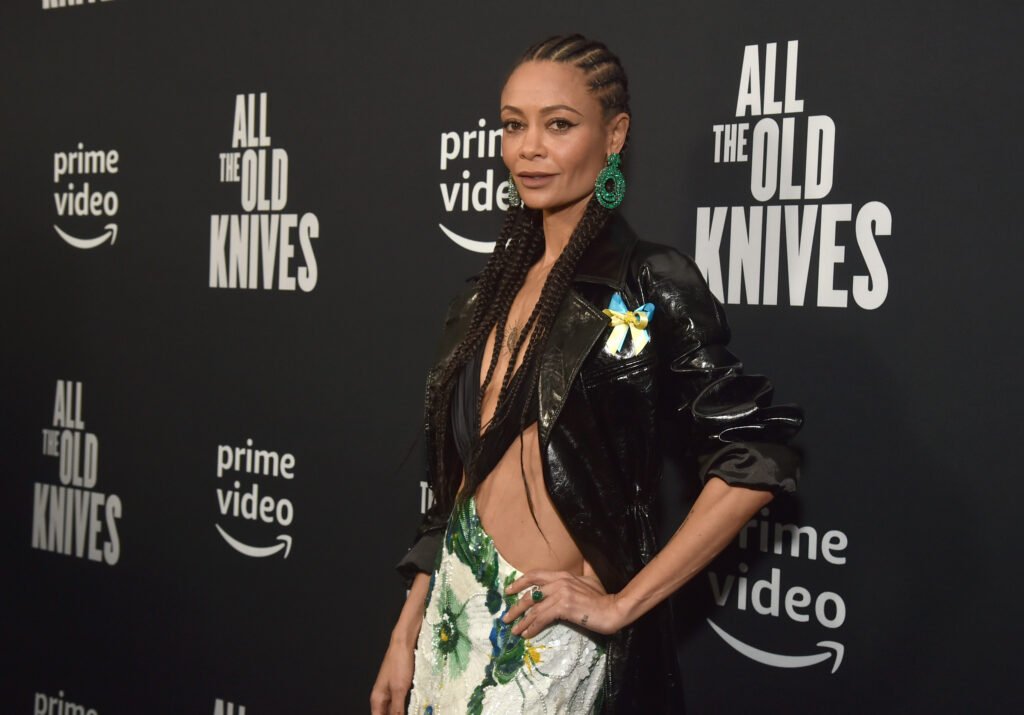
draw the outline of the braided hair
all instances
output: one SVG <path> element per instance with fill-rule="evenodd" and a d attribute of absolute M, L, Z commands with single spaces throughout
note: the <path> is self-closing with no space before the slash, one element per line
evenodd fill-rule
<path fill-rule="evenodd" d="M 494 250 L 477 280 L 478 293 L 468 331 L 434 381 L 435 389 L 427 393 L 426 417 L 436 429 L 435 453 L 427 458 L 435 460 L 437 483 L 431 486 L 444 514 L 473 495 L 484 476 L 467 467 L 465 488 L 458 493 L 461 474 L 447 471 L 444 461 L 444 447 L 450 424 L 450 414 L 453 383 L 465 364 L 485 342 L 495 326 L 495 344 L 483 384 L 479 390 L 475 430 L 479 436 L 483 397 L 498 363 L 507 318 L 513 301 L 523 285 L 529 269 L 543 254 L 545 246 L 541 211 L 522 205 L 508 209 Z M 523 363 L 524 367 L 542 351 L 558 310 L 568 291 L 581 255 L 603 228 L 612 212 L 591 196 L 582 216 L 546 279 L 537 302 L 523 329 L 517 334 L 501 385 L 494 414 L 499 415 L 504 406 L 510 404 L 519 389 L 537 390 L 540 370 L 533 370 L 528 386 L 525 379 L 511 380 L 517 359 L 526 336 L 530 336 Z M 589 91 L 600 101 L 606 120 L 620 112 L 630 113 L 627 78 L 619 60 L 605 45 L 578 34 L 553 36 L 529 47 L 510 70 L 509 75 L 522 64 L 529 61 L 548 61 L 570 63 L 584 72 Z M 541 533 L 523 464 L 523 433 L 527 417 L 528 399 L 519 417 L 520 468 L 531 516 Z M 466 467 L 474 465 L 479 455 L 481 439 L 474 438 L 475 447 Z M 622 153 L 628 144 L 628 130 Z"/>

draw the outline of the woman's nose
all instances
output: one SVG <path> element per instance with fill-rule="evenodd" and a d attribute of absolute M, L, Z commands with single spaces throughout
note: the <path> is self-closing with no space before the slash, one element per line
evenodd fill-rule
<path fill-rule="evenodd" d="M 524 132 L 523 139 L 520 149 L 521 155 L 525 158 L 532 158 L 538 156 L 543 156 L 545 150 L 544 145 L 543 126 L 536 123 L 531 123 Z"/>

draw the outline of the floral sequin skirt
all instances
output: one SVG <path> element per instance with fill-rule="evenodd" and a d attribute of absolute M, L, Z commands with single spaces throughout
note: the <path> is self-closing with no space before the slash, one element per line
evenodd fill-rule
<path fill-rule="evenodd" d="M 505 587 L 521 575 L 498 552 L 490 536 L 482 529 L 472 496 L 450 518 L 437 565 L 431 577 L 424 616 L 415 651 L 414 677 L 408 713 L 418 715 L 542 713 L 578 715 L 595 712 L 599 706 L 606 666 L 605 637 L 573 624 L 556 621 L 531 638 L 522 638 L 510 632 L 516 622 L 506 624 L 500 619 L 518 600 L 518 594 L 504 594 Z"/>

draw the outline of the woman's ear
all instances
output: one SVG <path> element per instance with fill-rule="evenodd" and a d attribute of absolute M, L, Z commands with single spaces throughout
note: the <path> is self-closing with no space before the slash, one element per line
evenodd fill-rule
<path fill-rule="evenodd" d="M 621 112 L 608 121 L 608 133 L 607 154 L 620 153 L 625 141 L 628 132 L 631 116 L 627 113 Z"/>

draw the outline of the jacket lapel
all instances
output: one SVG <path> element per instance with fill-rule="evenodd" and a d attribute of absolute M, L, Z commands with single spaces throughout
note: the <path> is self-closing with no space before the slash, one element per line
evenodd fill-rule
<path fill-rule="evenodd" d="M 546 448 L 553 427 L 558 418 L 572 383 L 593 346 L 609 323 L 608 318 L 601 311 L 602 306 L 596 306 L 586 299 L 574 286 L 570 286 L 556 316 L 540 359 L 539 392 L 539 433 L 542 447 Z M 637 238 L 628 225 L 617 213 L 613 213 L 601 234 L 597 236 L 581 257 L 574 278 L 574 283 L 596 283 L 620 290 L 624 289 L 629 260 Z M 436 371 L 447 362 L 468 330 L 477 295 L 476 286 L 471 286 L 454 300 L 447 316 L 435 364 Z"/>
<path fill-rule="evenodd" d="M 584 297 L 572 284 L 556 316 L 540 359 L 539 394 L 539 433 L 542 449 L 546 449 L 553 429 L 575 378 L 594 345 L 609 324 L 609 318 L 601 312 L 603 306 L 596 306 Z M 603 230 L 592 242 L 580 258 L 574 277 L 574 283 L 597 283 L 620 291 L 624 288 L 628 265 L 637 237 L 616 211 L 610 217 Z"/>
<path fill-rule="evenodd" d="M 540 358 L 539 393 L 539 435 L 542 447 L 547 448 L 552 428 L 560 413 L 572 383 L 590 350 L 608 324 L 608 318 L 570 286 L 549 334 L 547 344 Z"/>

